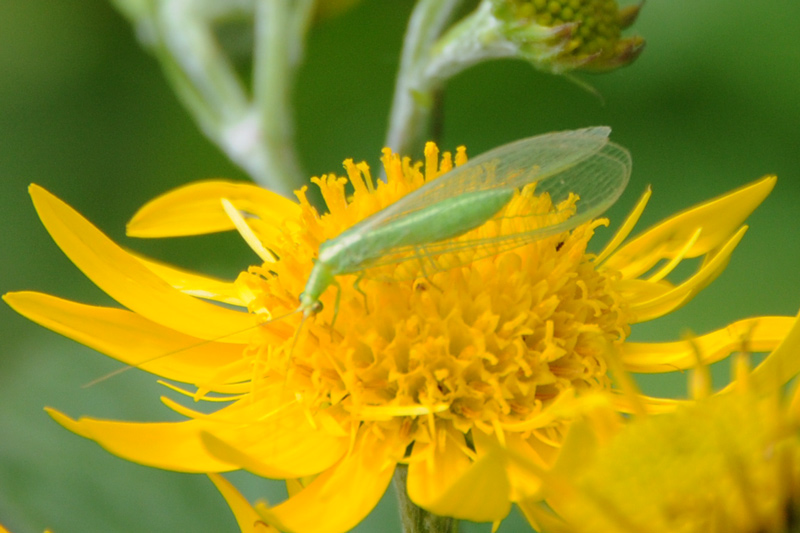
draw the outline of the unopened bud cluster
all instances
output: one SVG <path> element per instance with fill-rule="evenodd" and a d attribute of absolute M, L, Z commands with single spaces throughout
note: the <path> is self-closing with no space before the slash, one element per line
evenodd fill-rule
<path fill-rule="evenodd" d="M 645 43 L 640 37 L 622 38 L 621 32 L 635 21 L 641 5 L 635 5 L 620 9 L 615 0 L 503 0 L 495 3 L 495 15 L 508 21 L 513 20 L 518 24 L 531 24 L 551 28 L 569 28 L 567 41 L 558 56 L 551 61 L 553 71 L 561 71 L 576 68 L 587 70 L 610 70 L 630 63 L 639 55 Z"/>

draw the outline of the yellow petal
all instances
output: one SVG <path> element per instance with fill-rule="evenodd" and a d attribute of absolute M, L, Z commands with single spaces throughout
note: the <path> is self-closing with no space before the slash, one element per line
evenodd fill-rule
<path fill-rule="evenodd" d="M 286 485 L 287 493 L 290 498 L 294 496 L 303 490 L 307 484 L 300 479 L 287 479 L 285 483 Z"/>
<path fill-rule="evenodd" d="M 690 404 L 690 400 L 684 400 L 668 398 L 654 397 L 643 395 L 637 395 L 635 405 L 631 402 L 631 398 L 627 395 L 620 393 L 616 393 L 610 396 L 611 403 L 618 412 L 629 414 L 640 414 L 642 407 L 647 414 L 660 414 L 672 412 L 679 406 Z"/>
<path fill-rule="evenodd" d="M 234 224 L 240 235 L 250 247 L 259 257 L 264 262 L 269 263 L 273 263 L 277 261 L 275 254 L 266 248 L 256 233 L 245 218 L 244 214 L 234 206 L 232 202 L 226 198 L 222 198 L 221 203 L 225 212 Z"/>
<path fill-rule="evenodd" d="M 536 439 L 524 440 L 519 432 L 505 434 L 506 448 L 526 458 L 533 463 L 537 465 L 543 470 L 551 466 L 558 452 L 556 448 L 548 445 Z M 511 494 L 510 499 L 515 502 L 519 502 L 538 493 L 541 487 L 542 481 L 536 474 L 529 469 L 523 467 L 516 462 L 512 461 L 508 463 L 508 474 L 511 487 Z"/>
<path fill-rule="evenodd" d="M 571 423 L 560 451 L 553 471 L 566 476 L 581 471 L 593 456 L 599 443 L 597 433 L 591 426 L 590 421 L 585 418 L 580 418 Z M 552 490 L 557 490 L 557 487 L 548 487 L 545 483 L 544 487 L 545 495 Z"/>
<path fill-rule="evenodd" d="M 504 519 L 510 510 L 510 486 L 506 469 L 506 463 L 498 445 L 489 450 L 474 462 L 468 459 L 460 447 L 452 440 L 448 440 L 446 446 L 437 446 L 430 460 L 422 460 L 409 465 L 407 488 L 409 497 L 418 505 L 440 516 L 449 516 L 479 522 L 491 522 Z"/>
<path fill-rule="evenodd" d="M 781 342 L 753 371 L 749 378 L 754 391 L 760 394 L 772 394 L 781 387 L 800 373 L 800 334 L 800 315 L 793 320 L 791 327 Z M 731 384 L 729 388 L 735 385 Z"/>
<path fill-rule="evenodd" d="M 718 276 L 727 265 L 731 254 L 742 238 L 747 228 L 745 225 L 718 250 L 711 254 L 696 273 L 679 285 L 651 299 L 637 302 L 633 301 L 629 309 L 632 323 L 644 322 L 667 314 L 683 306 Z"/>
<path fill-rule="evenodd" d="M 245 345 L 209 342 L 177 332 L 159 325 L 127 310 L 86 305 L 35 292 L 18 292 L 5 294 L 2 298 L 16 311 L 34 322 L 123 362 L 166 378 L 189 383 L 202 383 L 215 377 L 220 368 L 241 359 Z"/>
<path fill-rule="evenodd" d="M 277 533 L 277 530 L 268 525 L 263 522 L 258 514 L 243 495 L 226 479 L 222 475 L 212 473 L 207 475 L 220 492 L 228 504 L 236 519 L 242 533 L 265 533 L 272 532 Z"/>
<path fill-rule="evenodd" d="M 299 205 L 273 192 L 251 184 L 228 181 L 203 181 L 180 187 L 154 199 L 142 207 L 128 223 L 127 232 L 130 236 L 150 238 L 207 234 L 234 229 L 234 225 L 222 207 L 221 198 L 226 198 L 232 202 L 236 208 L 256 216 L 263 222 L 278 226 L 287 218 L 299 217 L 300 211 Z"/>
<path fill-rule="evenodd" d="M 207 414 L 191 410 L 167 398 L 162 399 L 166 405 L 182 415 L 195 419 L 202 419 L 220 423 L 201 435 L 204 444 L 210 452 L 224 462 L 233 464 L 261 476 L 278 479 L 295 478 L 317 474 L 333 465 L 347 452 L 350 442 L 349 435 L 333 434 L 320 422 L 326 415 L 310 416 L 302 405 L 288 397 L 281 385 L 264 387 L 259 392 L 256 400 L 251 396 L 215 413 Z"/>
<path fill-rule="evenodd" d="M 99 287 L 124 306 L 152 321 L 199 338 L 220 340 L 224 342 L 245 342 L 253 332 L 249 330 L 258 324 L 255 316 L 201 301 L 175 290 L 136 259 L 112 241 L 74 210 L 41 187 L 31 185 L 30 192 L 39 216 L 56 243 L 73 262 Z"/>
<path fill-rule="evenodd" d="M 370 432 L 363 432 L 357 441 L 352 453 L 330 469 L 320 475 L 298 494 L 271 509 L 263 505 L 257 505 L 257 510 L 264 520 L 283 531 L 298 533 L 341 533 L 355 527 L 374 507 L 382 496 L 390 482 L 396 466 L 397 443 L 390 435 L 377 436 Z"/>
<path fill-rule="evenodd" d="M 200 298 L 221 302 L 240 307 L 246 307 L 246 303 L 241 299 L 234 283 L 230 281 L 221 280 L 180 269 L 173 266 L 158 262 L 135 253 L 129 252 L 140 261 L 150 270 L 174 288 L 186 294 Z"/>
<path fill-rule="evenodd" d="M 795 317 L 759 317 L 739 321 L 719 330 L 685 341 L 658 343 L 644 343 L 626 342 L 620 346 L 622 361 L 628 371 L 641 373 L 654 372 L 667 372 L 695 368 L 699 362 L 706 365 L 722 360 L 735 351 L 767 352 L 773 350 L 789 332 L 795 321 Z"/>
<path fill-rule="evenodd" d="M 452 432 L 448 436 L 458 440 L 458 442 L 447 439 L 444 445 L 431 444 L 433 449 L 426 459 L 411 463 L 408 467 L 407 491 L 410 498 L 418 505 L 426 509 L 437 503 L 447 492 L 450 486 L 470 468 L 472 462 L 461 448 L 467 446 L 463 434 Z M 415 450 L 421 444 L 415 444 Z"/>
<path fill-rule="evenodd" d="M 535 531 L 545 531 L 549 533 L 573 533 L 574 529 L 553 513 L 545 503 L 539 500 L 526 500 L 517 503 L 523 514 Z"/>
<path fill-rule="evenodd" d="M 622 247 L 604 262 L 604 267 L 621 271 L 625 279 L 635 278 L 646 272 L 663 259 L 670 259 L 679 253 L 698 228 L 702 228 L 702 232 L 697 240 L 686 253 L 686 258 L 697 257 L 716 248 L 734 232 L 771 191 L 776 181 L 775 176 L 768 176 L 724 195 L 701 204 L 667 219 L 637 237 Z"/>
<path fill-rule="evenodd" d="M 631 212 L 617 231 L 598 256 L 594 260 L 596 264 L 602 264 L 623 242 L 631 232 L 638 221 L 646 206 L 652 194 L 652 189 L 648 186 L 645 192 Z"/>
<path fill-rule="evenodd" d="M 629 279 L 627 280 L 620 280 L 615 286 L 623 300 L 629 302 L 639 302 L 648 301 L 660 297 L 674 289 L 674 285 L 666 280 L 652 281 L 641 279 Z"/>
<path fill-rule="evenodd" d="M 122 422 L 94 419 L 85 417 L 75 420 L 54 409 L 46 408 L 47 413 L 68 430 L 96 442 L 111 453 L 127 460 L 148 466 L 176 471 L 194 473 L 222 472 L 235 470 L 238 466 L 222 461 L 208 453 L 200 438 L 200 431 L 211 429 L 218 424 L 200 420 L 171 423 L 142 423 Z"/>
<path fill-rule="evenodd" d="M 297 403 L 284 401 L 282 387 L 265 388 L 257 400 L 250 397 L 236 402 L 211 414 L 191 413 L 186 409 L 178 411 L 196 418 L 185 422 L 165 423 L 133 423 L 83 418 L 75 420 L 53 409 L 46 409 L 49 414 L 67 429 L 96 442 L 115 455 L 140 464 L 176 471 L 209 473 L 239 469 L 240 465 L 226 461 L 209 452 L 203 441 L 203 434 L 211 434 L 222 440 L 240 442 L 249 450 L 248 446 L 264 445 L 255 452 L 275 453 L 286 452 L 290 457 L 292 448 L 309 446 L 300 439 L 309 436 L 302 426 L 311 427 L 305 413 L 299 413 L 291 408 Z M 317 433 L 312 436 L 330 445 L 330 440 L 325 440 L 324 435 Z"/>
<path fill-rule="evenodd" d="M 202 434 L 203 441 L 210 452 L 224 461 L 236 464 L 241 468 L 263 477 L 278 479 L 296 478 L 316 474 L 330 467 L 348 451 L 349 439 L 334 437 L 309 425 L 306 418 L 301 415 L 285 423 L 287 416 L 273 422 L 252 424 L 235 435 L 231 432 L 225 432 L 224 439 L 212 434 Z"/>

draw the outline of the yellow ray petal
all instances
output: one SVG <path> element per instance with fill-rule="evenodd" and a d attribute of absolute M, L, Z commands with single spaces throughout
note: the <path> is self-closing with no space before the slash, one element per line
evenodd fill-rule
<path fill-rule="evenodd" d="M 772 394 L 781 387 L 800 373 L 800 334 L 800 314 L 793 321 L 791 327 L 781 342 L 753 371 L 749 378 L 753 390 L 760 394 Z M 735 386 L 735 383 L 728 386 L 728 388 Z"/>
<path fill-rule="evenodd" d="M 254 424 L 252 428 L 248 427 L 248 441 L 255 434 L 263 436 L 263 441 L 246 446 L 241 443 L 242 439 L 232 435 L 229 439 L 223 440 L 212 434 L 202 434 L 203 441 L 210 452 L 224 461 L 236 464 L 243 469 L 260 476 L 275 479 L 284 479 L 302 477 L 316 474 L 331 467 L 347 452 L 349 445 L 349 438 L 334 438 L 324 432 L 307 428 L 303 431 L 295 431 L 275 425 L 270 428 L 263 428 L 261 424 Z"/>
<path fill-rule="evenodd" d="M 590 421 L 585 418 L 580 418 L 571 423 L 559 453 L 553 470 L 562 473 L 579 472 L 585 465 L 588 457 L 592 455 L 595 448 L 599 443 L 598 436 L 591 426 Z M 543 487 L 545 493 L 558 488 L 545 485 Z M 614 421 L 616 415 L 611 413 L 608 421 Z"/>
<path fill-rule="evenodd" d="M 379 437 L 370 432 L 362 432 L 352 453 L 330 469 L 320 475 L 298 494 L 276 506 L 269 508 L 264 505 L 257 505 L 256 509 L 264 520 L 281 530 L 297 533 L 339 533 L 350 530 L 370 512 L 381 498 L 391 480 L 396 464 L 394 458 L 398 452 L 395 437 L 387 434 Z"/>
<path fill-rule="evenodd" d="M 308 483 L 304 483 L 303 479 L 287 479 L 285 482 L 288 496 L 290 498 L 298 494 L 303 490 Z M 309 483 L 314 479 L 312 478 L 308 480 Z"/>
<path fill-rule="evenodd" d="M 735 322 L 724 328 L 685 341 L 658 343 L 645 343 L 625 342 L 620 347 L 622 360 L 628 371 L 641 373 L 662 372 L 695 368 L 699 362 L 705 365 L 720 361 L 735 351 L 765 352 L 773 350 L 789 332 L 795 321 L 794 317 L 773 316 L 752 318 Z"/>
<path fill-rule="evenodd" d="M 196 235 L 233 230 L 234 224 L 224 211 L 220 202 L 221 197 L 227 198 L 239 209 L 254 215 L 266 223 L 278 226 L 287 218 L 299 217 L 300 209 L 298 204 L 270 191 L 251 184 L 219 180 L 199 182 L 177 188 L 162 195 L 147 203 L 136 213 L 127 226 L 128 235 L 137 237 L 152 238 L 176 236 Z"/>
<path fill-rule="evenodd" d="M 243 495 L 226 479 L 222 475 L 212 473 L 207 475 L 220 492 L 228 504 L 236 519 L 242 533 L 278 533 L 276 529 L 263 522 L 258 514 Z"/>
<path fill-rule="evenodd" d="M 679 285 L 656 297 L 648 300 L 632 303 L 629 309 L 631 314 L 631 323 L 644 322 L 662 316 L 679 308 L 691 300 L 694 296 L 715 279 L 724 269 L 727 265 L 731 254 L 742 238 L 748 227 L 744 226 L 719 249 L 710 255 L 698 271 Z"/>
<path fill-rule="evenodd" d="M 534 439 L 527 441 L 517 432 L 505 434 L 506 447 L 515 453 L 523 456 L 543 470 L 551 466 L 558 452 L 557 449 Z M 507 469 L 511 488 L 510 499 L 515 502 L 519 502 L 538 493 L 541 487 L 542 481 L 536 474 L 529 469 L 523 467 L 515 461 L 510 461 Z M 535 448 L 532 444 L 538 445 Z"/>
<path fill-rule="evenodd" d="M 694 245 L 686 252 L 686 257 L 698 257 L 716 248 L 734 232 L 771 191 L 776 181 L 775 176 L 768 176 L 724 195 L 698 205 L 663 221 L 632 240 L 621 248 L 605 261 L 604 267 L 621 271 L 625 279 L 636 278 L 657 264 L 660 260 L 674 257 L 684 246 L 698 228 L 703 230 Z"/>
<path fill-rule="evenodd" d="M 626 395 L 615 391 L 616 393 L 610 397 L 612 405 L 621 413 L 632 414 L 637 414 L 639 411 L 639 407 L 643 407 L 648 414 L 659 414 L 671 412 L 680 406 L 690 404 L 691 400 L 685 400 L 668 398 L 654 397 L 643 395 L 638 395 L 636 399 L 637 405 L 631 405 L 631 399 Z"/>
<path fill-rule="evenodd" d="M 200 432 L 214 428 L 217 424 L 206 421 L 196 420 L 172 423 L 137 423 L 102 420 L 82 417 L 77 421 L 54 409 L 46 408 L 47 413 L 68 430 L 96 442 L 113 454 L 136 463 L 168 470 L 192 473 L 222 472 L 236 470 L 237 466 L 223 461 L 208 453 L 200 438 Z"/>
<path fill-rule="evenodd" d="M 166 378 L 189 383 L 204 382 L 214 377 L 221 367 L 241 359 L 244 345 L 209 342 L 177 332 L 159 325 L 126 310 L 86 305 L 35 292 L 18 292 L 5 294 L 2 298 L 20 314 L 41 325 L 125 363 Z"/>
<path fill-rule="evenodd" d="M 198 300 L 175 290 L 136 259 L 112 241 L 74 210 L 41 187 L 31 185 L 30 192 L 42 222 L 60 248 L 92 281 L 113 298 L 129 309 L 155 322 L 193 336 L 205 339 L 217 339 L 226 342 L 246 342 L 252 333 L 251 328 L 258 324 L 257 318 L 250 314 L 234 311 Z"/>
<path fill-rule="evenodd" d="M 674 285 L 666 280 L 660 280 L 655 282 L 642 279 L 630 279 L 626 280 L 621 280 L 615 285 L 624 301 L 631 302 L 639 302 L 648 301 L 660 297 L 674 289 Z"/>
<path fill-rule="evenodd" d="M 446 494 L 449 486 L 468 470 L 472 462 L 460 447 L 466 447 L 464 436 L 459 433 L 453 432 L 449 435 L 458 441 L 453 441 L 448 439 L 442 444 L 428 444 L 431 448 L 424 450 L 427 457 L 423 460 L 416 461 L 408 465 L 407 491 L 410 498 L 418 505 L 427 509 L 434 504 Z M 420 453 L 416 449 L 421 446 L 418 442 L 415 446 L 415 452 Z"/>
<path fill-rule="evenodd" d="M 273 263 L 277 260 L 275 255 L 269 250 L 264 245 L 248 223 L 244 216 L 234 204 L 228 198 L 222 198 L 221 203 L 226 214 L 230 218 L 238 232 L 254 252 L 266 263 Z"/>
<path fill-rule="evenodd" d="M 527 500 L 516 503 L 532 527 L 537 531 L 545 531 L 549 533 L 573 533 L 575 529 L 569 526 L 548 507 L 545 502 L 537 500 Z"/>
<path fill-rule="evenodd" d="M 448 440 L 446 446 L 437 446 L 430 461 L 422 460 L 409 465 L 407 488 L 409 496 L 416 504 L 440 516 L 449 516 L 479 522 L 487 522 L 501 520 L 506 517 L 510 509 L 510 486 L 507 475 L 506 464 L 500 451 L 499 445 L 489 450 L 474 462 L 470 461 L 460 448 L 452 441 Z"/>
<path fill-rule="evenodd" d="M 134 252 L 129 252 L 149 269 L 174 288 L 186 294 L 196 297 L 221 302 L 240 307 L 246 307 L 246 303 L 241 299 L 234 283 L 191 272 L 144 257 Z"/>
<path fill-rule="evenodd" d="M 618 248 L 631 232 L 638 221 L 646 206 L 652 194 L 652 189 L 648 186 L 646 190 L 630 214 L 626 218 L 624 222 L 598 256 L 594 260 L 596 264 L 601 264 Z"/>
<path fill-rule="evenodd" d="M 211 453 L 224 462 L 230 463 L 264 477 L 277 479 L 296 478 L 317 474 L 333 465 L 348 451 L 350 441 L 349 435 L 333 434 L 316 419 L 310 419 L 304 407 L 295 401 L 287 399 L 281 386 L 273 386 L 260 391 L 258 400 L 248 397 L 216 413 L 208 414 L 190 410 L 168 398 L 161 398 L 168 407 L 187 417 L 221 423 L 201 436 L 205 445 Z M 326 415 L 317 415 L 321 419 Z"/>
<path fill-rule="evenodd" d="M 272 385 L 266 384 L 259 391 L 258 397 L 248 396 L 212 413 L 207 413 L 190 409 L 169 398 L 164 397 L 160 398 L 165 405 L 182 415 L 195 420 L 205 420 L 219 425 L 219 431 L 238 430 L 237 426 L 251 424 L 264 420 L 287 407 L 296 404 L 294 400 L 287 399 L 281 384 Z M 219 433 L 215 429 L 214 433 Z"/>
<path fill-rule="evenodd" d="M 702 232 L 702 228 L 698 228 L 691 237 L 687 240 L 682 249 L 673 255 L 667 263 L 659 267 L 655 273 L 648 275 L 647 280 L 649 282 L 657 282 L 662 280 L 674 270 L 683 260 L 687 258 L 686 255 L 693 247 Z"/>
<path fill-rule="evenodd" d="M 280 416 L 281 410 L 287 405 L 283 400 L 282 386 L 265 389 L 258 399 L 249 398 L 238 401 L 211 414 L 195 413 L 196 418 L 185 422 L 165 423 L 137 423 L 102 420 L 85 417 L 75 420 L 53 409 L 45 409 L 54 419 L 69 430 L 96 442 L 113 454 L 137 463 L 175 471 L 209 473 L 235 470 L 241 466 L 223 460 L 209 452 L 203 443 L 202 435 L 207 432 L 225 440 L 256 441 L 260 439 L 276 439 L 275 446 L 291 447 L 302 444 L 296 440 L 300 432 L 287 431 L 283 435 L 277 432 L 283 427 L 296 428 L 309 423 L 304 414 L 294 422 L 287 416 Z M 277 428 L 270 426 L 271 417 L 275 420 Z"/>

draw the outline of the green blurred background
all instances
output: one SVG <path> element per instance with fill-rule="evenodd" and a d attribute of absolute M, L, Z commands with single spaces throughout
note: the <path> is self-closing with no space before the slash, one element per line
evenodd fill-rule
<path fill-rule="evenodd" d="M 583 76 L 603 95 L 604 103 L 567 80 L 542 74 L 520 62 L 502 61 L 473 68 L 452 81 L 445 96 L 444 147 L 466 144 L 473 155 L 515 139 L 549 131 L 601 124 L 613 126 L 613 139 L 631 149 L 635 169 L 628 190 L 610 213 L 613 227 L 626 214 L 649 183 L 655 191 L 640 227 L 771 172 L 780 176 L 776 190 L 750 219 L 751 227 L 724 275 L 684 308 L 669 317 L 633 328 L 635 339 L 670 340 L 690 329 L 698 334 L 755 314 L 795 314 L 800 306 L 800 209 L 800 156 L 800 44 L 797 40 L 800 1 L 760 2 L 745 0 L 654 0 L 646 4 L 633 30 L 647 38 L 647 49 L 633 66 L 603 76 Z M 234 234 L 152 243 L 124 238 L 123 226 L 138 206 L 163 191 L 194 180 L 215 177 L 247 178 L 202 137 L 168 88 L 155 61 L 138 47 L 129 25 L 103 0 L 3 0 L 0 4 L 0 196 L 3 233 L 0 245 L 0 291 L 34 289 L 90 303 L 109 302 L 58 250 L 39 223 L 25 189 L 30 182 L 39 183 L 71 204 L 118 242 L 172 262 L 229 277 L 256 258 Z M 85 390 L 81 385 L 119 366 L 106 358 L 27 321 L 0 305 L 0 522 L 16 533 L 39 532 L 49 526 L 59 533 L 95 531 L 238 531 L 223 501 L 206 477 L 151 470 L 113 457 L 93 443 L 61 429 L 41 408 L 54 406 L 73 416 L 84 414 L 130 420 L 176 419 L 157 399 L 164 391 L 147 375 L 131 372 Z M 312 32 L 296 98 L 300 149 L 308 175 L 340 170 L 346 156 L 376 163 L 384 134 L 399 46 L 411 1 L 366 1 L 345 15 L 319 24 Z M 391 493 L 358 531 L 399 531 Z M 645 381 L 649 393 L 682 395 L 686 376 Z M 240 474 L 233 477 L 252 498 L 265 495 L 273 501 L 281 492 Z M 528 530 L 514 514 L 500 532 Z M 489 531 L 488 525 L 473 525 L 465 531 Z"/>

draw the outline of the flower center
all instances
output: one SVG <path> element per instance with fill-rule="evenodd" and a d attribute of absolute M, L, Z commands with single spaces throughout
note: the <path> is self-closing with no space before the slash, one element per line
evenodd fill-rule
<path fill-rule="evenodd" d="M 336 405 L 360 420 L 432 415 L 465 432 L 475 425 L 522 427 L 543 412 L 561 392 L 572 390 L 583 391 L 610 386 L 604 352 L 628 334 L 627 318 L 614 289 L 614 273 L 597 271 L 585 248 L 596 227 L 605 221 L 596 221 L 516 247 L 492 243 L 492 238 L 506 233 L 515 225 L 550 225 L 570 217 L 578 198 L 573 196 L 554 207 L 548 195 L 536 195 L 533 187 L 526 187 L 486 224 L 457 238 L 462 247 L 451 247 L 431 258 L 417 255 L 358 274 L 336 276 L 339 287 L 331 286 L 321 296 L 324 310 L 302 322 L 298 314 L 273 326 L 286 338 L 284 344 L 255 346 L 261 364 L 280 373 L 311 411 Z M 331 211 L 288 236 L 277 253 L 281 261 L 253 268 L 239 280 L 255 296 L 251 308 L 262 305 L 277 315 L 297 307 L 297 295 L 302 291 L 319 244 L 424 183 L 418 169 L 405 165 L 400 172 L 388 171 L 388 181 L 347 201 L 343 180 L 330 178 L 318 180 Z"/>

